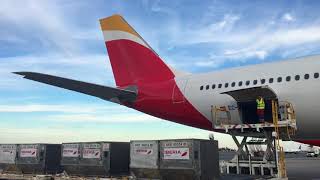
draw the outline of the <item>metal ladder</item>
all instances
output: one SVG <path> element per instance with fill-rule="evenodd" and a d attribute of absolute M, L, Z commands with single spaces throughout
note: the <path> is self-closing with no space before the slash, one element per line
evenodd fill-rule
<path fill-rule="evenodd" d="M 280 133 L 278 123 L 279 119 L 278 114 L 278 105 L 276 101 L 272 100 L 272 110 L 273 122 L 275 129 L 275 137 L 276 139 L 275 144 L 277 152 L 278 170 L 278 177 L 281 178 L 286 178 L 287 176 L 285 161 L 285 154 L 283 148 L 280 143 L 281 138 L 280 137 Z M 289 130 L 289 129 L 287 126 L 287 130 Z M 287 132 L 289 135 L 289 131 Z"/>
<path fill-rule="evenodd" d="M 291 103 L 287 102 L 285 102 L 285 106 L 288 106 L 287 115 L 288 113 L 288 120 L 289 118 L 292 122 L 293 120 L 295 124 L 296 120 L 296 117 L 294 109 Z M 291 136 L 295 135 L 296 131 L 296 129 L 294 128 L 290 128 L 288 125 L 287 128 L 288 137 L 291 139 Z"/>
<path fill-rule="evenodd" d="M 231 117 L 230 112 L 227 108 L 226 106 L 221 106 L 219 107 L 215 106 L 211 106 L 211 116 L 212 122 L 214 118 L 215 120 L 216 121 L 212 124 L 217 124 L 221 125 L 226 124 L 231 124 Z M 222 118 L 216 118 L 218 117 L 218 113 L 224 113 L 224 117 Z"/>

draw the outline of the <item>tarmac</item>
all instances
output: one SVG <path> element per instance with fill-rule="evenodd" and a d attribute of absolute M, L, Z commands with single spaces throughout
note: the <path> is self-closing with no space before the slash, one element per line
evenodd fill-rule
<path fill-rule="evenodd" d="M 315 158 L 305 157 L 298 157 L 294 158 L 287 158 L 286 161 L 287 174 L 289 179 L 303 180 L 312 179 L 318 179 L 320 180 L 320 157 Z"/>
<path fill-rule="evenodd" d="M 291 154 L 286 154 L 286 163 L 287 175 L 289 180 L 320 180 L 320 157 L 306 157 L 306 154 L 302 152 L 303 153 Z M 221 179 L 226 180 L 241 179 L 239 180 L 260 179 L 262 178 L 257 176 L 239 175 L 228 175 L 222 174 Z M 220 160 L 229 160 L 233 157 L 234 153 L 235 152 L 220 152 Z M 265 177 L 261 179 L 268 178 L 266 177 Z"/>

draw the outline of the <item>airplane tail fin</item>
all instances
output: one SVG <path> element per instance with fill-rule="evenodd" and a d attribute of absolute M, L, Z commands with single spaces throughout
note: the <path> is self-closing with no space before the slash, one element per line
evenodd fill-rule
<path fill-rule="evenodd" d="M 148 83 L 151 82 L 156 82 L 171 79 L 175 77 L 173 72 L 161 59 L 158 55 L 140 35 L 126 22 L 124 18 L 119 15 L 114 15 L 100 20 L 101 29 L 102 29 L 105 42 L 112 68 L 117 87 L 122 87 L 136 84 L 138 82 Z"/>

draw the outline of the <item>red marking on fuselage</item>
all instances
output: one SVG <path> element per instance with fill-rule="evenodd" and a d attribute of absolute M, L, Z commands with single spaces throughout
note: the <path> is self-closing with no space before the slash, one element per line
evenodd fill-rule
<path fill-rule="evenodd" d="M 320 147 L 320 140 L 295 140 L 298 142 L 311 145 L 318 146 Z"/>
<path fill-rule="evenodd" d="M 173 79 L 171 80 L 159 83 L 149 84 L 138 84 L 139 93 L 137 101 L 134 103 L 133 108 L 151 115 L 164 119 L 178 123 L 190 126 L 208 130 L 212 130 L 211 124 L 201 113 L 197 111 L 189 101 L 185 97 L 183 102 L 173 103 L 172 95 L 174 86 L 177 85 Z"/>

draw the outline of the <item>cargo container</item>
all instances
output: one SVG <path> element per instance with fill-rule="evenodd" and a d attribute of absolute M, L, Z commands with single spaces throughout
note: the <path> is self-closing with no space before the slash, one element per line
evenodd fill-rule
<path fill-rule="evenodd" d="M 15 163 L 16 164 L 17 145 L 13 144 L 1 144 L 0 147 L 0 172 L 15 172 L 17 171 L 16 167 Z"/>
<path fill-rule="evenodd" d="M 156 179 L 160 179 L 159 162 L 159 141 L 152 140 L 154 141 L 131 141 L 130 144 L 130 170 L 133 175 L 138 178 Z"/>
<path fill-rule="evenodd" d="M 68 143 L 66 144 L 62 144 L 61 153 L 61 163 L 62 169 L 66 172 L 71 174 L 75 174 L 80 171 L 79 169 L 80 157 L 81 153 L 80 150 L 81 144 L 79 143 Z"/>
<path fill-rule="evenodd" d="M 160 172 L 162 179 L 182 179 L 199 180 L 218 179 L 220 174 L 219 161 L 218 142 L 213 140 L 184 139 L 180 139 L 178 140 L 164 140 L 160 141 Z"/>
<path fill-rule="evenodd" d="M 17 152 L 16 164 L 18 169 L 24 174 L 52 174 L 61 173 L 62 170 L 60 165 L 61 155 L 61 145 L 57 144 L 21 144 L 17 146 Z"/>
<path fill-rule="evenodd" d="M 88 142 L 84 143 L 62 143 L 62 157 L 61 164 L 68 175 L 75 176 L 88 176 L 103 177 L 125 175 L 129 175 L 129 159 L 130 147 L 129 143 L 123 142 Z"/>

